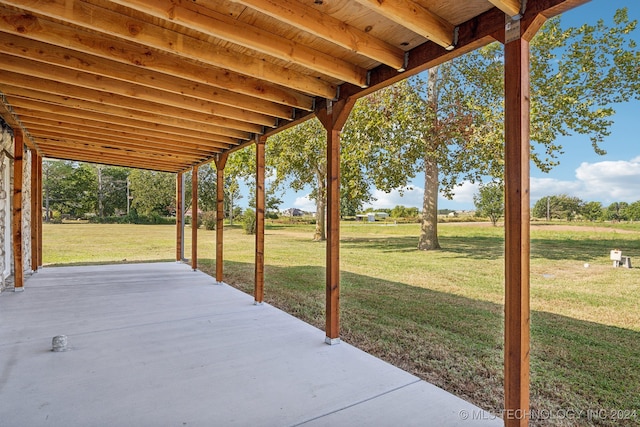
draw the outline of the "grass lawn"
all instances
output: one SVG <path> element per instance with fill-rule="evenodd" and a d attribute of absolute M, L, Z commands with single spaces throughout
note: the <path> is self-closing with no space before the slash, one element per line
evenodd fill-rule
<path fill-rule="evenodd" d="M 482 407 L 499 414 L 503 404 L 502 371 L 504 278 L 504 229 L 475 224 L 440 224 L 441 251 L 417 252 L 418 224 L 394 225 L 343 223 L 341 251 L 341 318 L 343 339 Z M 536 225 L 532 225 L 531 292 L 532 323 L 531 378 L 531 406 L 544 416 L 531 425 L 640 425 L 640 269 L 612 268 L 608 252 L 616 247 L 640 266 L 640 226 L 608 227 L 576 227 Z M 266 273 L 265 300 L 323 329 L 324 323 L 324 278 L 325 244 L 311 241 L 313 226 L 267 224 L 265 251 Z M 66 224 L 44 226 L 44 264 L 54 264 L 160 260 L 175 259 L 175 227 L 168 226 Z M 253 288 L 253 238 L 235 226 L 225 228 L 225 281 L 251 294 Z M 216 232 L 199 230 L 199 252 L 202 271 L 213 273 Z M 186 256 L 190 255 L 190 235 L 187 231 Z"/>

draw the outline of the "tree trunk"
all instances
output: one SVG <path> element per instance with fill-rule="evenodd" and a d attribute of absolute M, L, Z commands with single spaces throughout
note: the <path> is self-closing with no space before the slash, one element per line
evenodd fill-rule
<path fill-rule="evenodd" d="M 421 229 L 421 235 L 419 240 L 418 249 L 423 250 L 435 250 L 440 248 L 437 231 L 437 222 L 438 208 L 437 204 L 439 188 L 438 167 L 436 160 L 431 156 L 427 155 L 425 158 L 425 188 L 423 202 Z"/>
<path fill-rule="evenodd" d="M 438 93 L 437 89 L 438 69 L 436 66 L 429 69 L 427 86 L 428 96 L 428 102 L 434 113 L 434 121 L 431 134 L 425 136 L 426 142 L 424 162 L 425 166 L 425 184 L 423 202 L 421 229 L 421 233 L 418 245 L 418 249 L 423 250 L 433 250 L 440 249 L 437 232 L 437 222 L 438 208 L 437 204 L 439 189 L 438 165 L 436 156 L 437 144 L 434 140 L 437 136 L 437 115 Z"/>
<path fill-rule="evenodd" d="M 325 225 L 326 213 L 326 185 L 325 176 L 318 172 L 317 174 L 318 184 L 318 189 L 316 203 L 316 226 L 314 236 L 314 241 L 326 241 L 326 229 Z"/>

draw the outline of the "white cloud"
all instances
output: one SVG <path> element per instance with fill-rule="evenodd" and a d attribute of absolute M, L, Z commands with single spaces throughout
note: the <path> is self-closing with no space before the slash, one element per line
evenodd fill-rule
<path fill-rule="evenodd" d="M 473 197 L 478 191 L 478 183 L 473 183 L 466 181 L 462 183 L 462 185 L 454 188 L 454 197 L 452 201 L 447 200 L 445 203 L 449 203 L 453 202 L 456 203 L 460 203 L 473 204 Z"/>
<path fill-rule="evenodd" d="M 306 212 L 315 212 L 316 210 L 316 205 L 315 201 L 314 201 L 309 198 L 309 194 L 305 194 L 307 195 L 300 197 L 296 197 L 295 201 L 293 202 L 293 206 Z"/>
<path fill-rule="evenodd" d="M 576 181 L 566 181 L 549 178 L 531 178 L 531 189 L 532 203 L 547 195 L 566 194 L 578 197 L 585 201 L 599 201 L 606 205 L 616 201 L 634 202 L 640 199 L 640 157 L 636 157 L 628 161 L 606 161 L 591 163 L 583 162 L 575 171 Z"/>
<path fill-rule="evenodd" d="M 373 196 L 376 200 L 364 207 L 372 207 L 376 209 L 391 209 L 398 205 L 402 205 L 408 207 L 421 207 L 424 191 L 421 187 L 415 187 L 405 188 L 402 193 L 397 189 L 393 190 L 389 193 L 386 193 L 380 190 L 375 190 Z"/>
<path fill-rule="evenodd" d="M 389 194 L 379 190 L 375 190 L 373 195 L 376 200 L 364 207 L 370 207 L 384 209 L 390 209 L 398 205 L 409 207 L 417 207 L 421 209 L 423 204 L 424 189 L 417 186 L 412 186 L 403 190 L 402 195 L 399 189 L 392 190 Z M 478 185 L 465 182 L 460 186 L 455 188 L 454 192 L 455 194 L 453 199 L 449 200 L 440 195 L 438 203 L 440 208 L 461 209 L 473 209 L 473 196 L 477 191 Z"/>

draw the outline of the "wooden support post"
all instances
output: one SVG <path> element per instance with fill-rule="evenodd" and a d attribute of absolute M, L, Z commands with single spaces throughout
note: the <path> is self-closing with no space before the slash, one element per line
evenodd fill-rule
<path fill-rule="evenodd" d="M 332 345 L 340 342 L 339 305 L 340 283 L 340 265 L 339 260 L 340 238 L 340 133 L 355 103 L 354 99 L 345 99 L 335 102 L 327 100 L 325 105 L 316 111 L 316 115 L 327 131 L 327 223 L 326 264 L 326 343 Z"/>
<path fill-rule="evenodd" d="M 43 214 L 42 210 L 43 206 L 43 185 L 42 174 L 43 160 L 42 156 L 38 156 L 37 171 L 37 178 L 38 182 L 37 191 L 37 202 L 38 206 L 37 210 L 38 232 L 37 240 L 38 238 L 37 265 L 39 269 L 43 264 L 43 219 Z"/>
<path fill-rule="evenodd" d="M 38 210 L 38 190 L 39 186 L 38 177 L 38 161 L 40 157 L 35 149 L 31 149 L 31 201 L 30 199 L 31 210 L 31 268 L 34 272 L 38 270 L 38 245 L 39 225 L 37 212 Z"/>
<path fill-rule="evenodd" d="M 14 269 L 14 287 L 15 291 L 20 291 L 24 290 L 23 257 L 22 212 L 23 165 L 23 134 L 19 131 L 15 131 L 14 158 L 14 178 L 12 216 L 13 249 Z"/>
<path fill-rule="evenodd" d="M 197 270 L 198 263 L 197 263 L 198 217 L 198 166 L 194 166 L 192 170 L 192 215 L 191 219 L 192 233 L 192 254 L 191 261 L 193 271 Z"/>
<path fill-rule="evenodd" d="M 176 177 L 176 262 L 182 262 L 184 255 L 184 239 L 183 216 L 184 214 L 183 197 L 184 190 L 183 173 L 179 172 Z"/>
<path fill-rule="evenodd" d="M 264 296 L 264 239 L 265 217 L 265 146 L 266 138 L 257 135 L 256 140 L 256 218 L 255 251 L 255 281 L 254 294 L 255 304 L 262 304 Z"/>
<path fill-rule="evenodd" d="M 223 283 L 223 239 L 224 217 L 224 170 L 228 155 L 226 154 L 220 154 L 215 158 L 217 185 L 216 212 L 216 282 Z"/>
<path fill-rule="evenodd" d="M 504 422 L 506 426 L 527 426 L 529 422 L 530 346 L 530 173 L 530 121 L 529 42 L 544 21 L 544 16 L 524 17 L 521 21 L 512 21 L 507 17 L 505 31 L 505 212 L 505 346 L 504 350 L 505 400 Z"/>

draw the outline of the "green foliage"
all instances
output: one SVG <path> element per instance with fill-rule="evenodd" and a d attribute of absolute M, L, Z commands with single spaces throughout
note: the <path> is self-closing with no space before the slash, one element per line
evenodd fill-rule
<path fill-rule="evenodd" d="M 161 172 L 142 170 L 132 170 L 129 176 L 131 193 L 133 197 L 131 206 L 136 209 L 140 214 L 149 216 L 154 213 L 160 215 L 170 215 L 175 213 L 176 195 L 176 179 L 175 174 Z"/>
<path fill-rule="evenodd" d="M 635 202 L 634 202 L 629 205 L 626 210 L 628 218 L 628 220 L 633 221 L 640 221 L 640 200 Z"/>
<path fill-rule="evenodd" d="M 243 228 L 246 234 L 252 234 L 252 235 L 256 233 L 256 215 L 254 209 L 246 209 L 242 217 Z"/>
<path fill-rule="evenodd" d="M 216 228 L 217 216 L 216 211 L 207 211 L 200 215 L 201 221 L 201 222 L 206 230 L 215 230 Z"/>
<path fill-rule="evenodd" d="M 215 166 L 213 168 L 211 162 L 198 167 L 198 207 L 204 211 L 212 210 L 216 209 L 216 194 L 217 183 Z M 192 200 L 192 173 L 190 172 L 185 175 L 185 203 L 188 210 Z M 173 198 L 175 199 L 175 184 L 173 184 L 174 192 Z M 175 209 L 175 202 L 172 203 L 172 208 Z M 175 182 L 175 175 L 172 175 L 174 180 Z"/>
<path fill-rule="evenodd" d="M 101 179 L 101 185 L 99 184 L 99 193 L 102 199 L 102 211 L 105 216 L 109 216 L 118 213 L 125 213 L 127 210 L 127 182 L 130 171 L 130 169 L 122 167 L 109 167 L 100 165 L 96 167 L 100 169 Z"/>
<path fill-rule="evenodd" d="M 491 183 L 480 185 L 478 193 L 474 194 L 473 198 L 477 216 L 488 217 L 494 226 L 496 226 L 498 219 L 504 215 L 505 206 L 504 203 L 504 187 L 502 183 L 498 182 L 491 182 Z"/>
<path fill-rule="evenodd" d="M 69 161 L 62 161 L 46 160 L 43 164 L 43 193 L 45 208 L 48 202 L 50 210 L 57 210 L 63 215 L 75 218 L 82 218 L 88 213 L 96 212 L 98 197 L 97 174 L 95 168 L 88 164 Z"/>
<path fill-rule="evenodd" d="M 604 216 L 605 220 L 613 221 L 616 222 L 628 220 L 628 215 L 627 211 L 629 206 L 629 204 L 625 202 L 615 202 L 610 205 L 607 208 L 604 212 Z"/>
<path fill-rule="evenodd" d="M 561 195 L 548 196 L 539 199 L 534 206 L 532 210 L 532 216 L 538 218 L 546 218 L 547 220 L 556 219 L 563 219 L 571 222 L 582 210 L 583 203 L 581 199 L 563 194 Z"/>
<path fill-rule="evenodd" d="M 603 207 L 601 202 L 593 201 L 583 204 L 580 210 L 580 214 L 589 221 L 597 221 L 603 219 Z"/>

